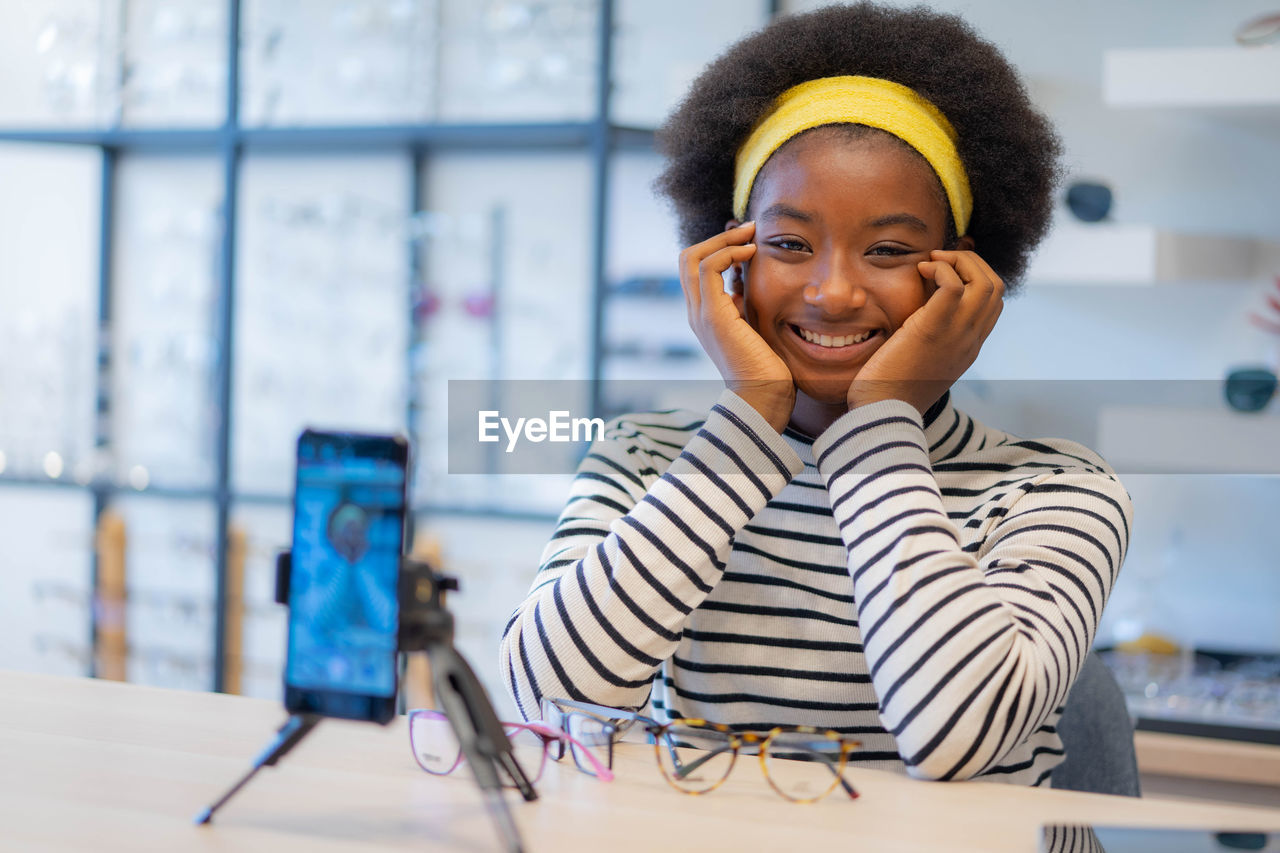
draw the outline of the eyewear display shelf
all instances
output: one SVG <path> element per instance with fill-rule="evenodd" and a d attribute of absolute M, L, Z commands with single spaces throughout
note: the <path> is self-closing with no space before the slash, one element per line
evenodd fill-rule
<path fill-rule="evenodd" d="M 595 93 L 591 118 L 579 121 L 490 123 L 406 123 L 355 125 L 251 126 L 241 118 L 243 0 L 227 0 L 225 119 L 216 127 L 0 128 L 0 142 L 91 147 L 101 152 L 96 311 L 99 339 L 92 443 L 100 451 L 111 449 L 113 244 L 116 238 L 117 173 L 122 154 L 198 154 L 215 157 L 220 167 L 221 217 L 217 233 L 213 339 L 215 425 L 212 486 L 188 488 L 123 483 L 116 475 L 95 474 L 92 478 L 0 473 L 0 487 L 70 489 L 91 495 L 95 523 L 101 520 L 113 498 L 135 494 L 170 500 L 207 502 L 214 510 L 213 562 L 215 577 L 212 689 L 220 693 L 235 688 L 235 677 L 228 678 L 228 647 L 238 648 L 238 639 L 229 637 L 229 564 L 235 561 L 230 515 L 234 504 L 288 505 L 287 494 L 248 493 L 233 486 L 231 455 L 235 342 L 237 211 L 243 161 L 247 152 L 348 154 L 397 151 L 411 157 L 413 177 L 408 218 L 425 207 L 421 176 L 432 153 L 481 151 L 570 151 L 587 155 L 590 170 L 589 235 L 591 298 L 588 358 L 591 380 L 601 379 L 606 242 L 610 155 L 616 151 L 651 151 L 653 131 L 611 123 L 610 100 L 616 0 L 599 0 L 595 41 Z M 413 506 L 416 515 L 477 515 L 521 521 L 549 521 L 545 511 L 431 504 Z M 106 675 L 96 663 L 102 607 L 89 607 L 89 676 Z M 405 424 L 417 424 L 422 394 L 413 381 L 408 384 Z M 95 547 L 91 560 L 90 595 L 100 601 L 102 550 Z M 419 280 L 424 252 L 410 241 L 408 268 L 413 283 Z M 592 411 L 601 411 L 598 383 L 592 381 Z M 410 345 L 422 333 L 410 318 Z M 770 15 L 778 13 L 776 1 L 765 6 Z M 406 305 L 405 317 L 414 317 L 413 305 Z"/>

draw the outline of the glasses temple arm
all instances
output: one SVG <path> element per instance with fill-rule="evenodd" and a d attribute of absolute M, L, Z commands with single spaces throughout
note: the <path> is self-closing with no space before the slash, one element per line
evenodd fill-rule
<path fill-rule="evenodd" d="M 662 725 L 655 719 L 630 710 L 614 708 L 576 700 L 565 700 L 547 699 L 564 713 L 565 708 L 581 711 L 585 711 L 593 715 L 609 720 L 620 720 L 630 722 L 636 721 L 649 725 L 657 726 Z"/>
<path fill-rule="evenodd" d="M 824 765 L 837 779 L 840 785 L 851 799 L 856 799 L 860 796 L 856 789 L 843 775 L 830 756 L 818 749 L 810 748 L 809 751 L 814 755 L 816 760 Z M 848 747 L 842 746 L 841 757 L 847 760 Z"/>
<path fill-rule="evenodd" d="M 566 734 L 566 738 L 573 744 L 575 744 L 580 748 L 578 751 L 586 756 L 594 769 L 598 778 L 604 781 L 611 781 L 615 778 L 612 770 L 601 763 L 587 746 L 571 736 Z M 609 746 L 612 746 L 611 741 Z"/>
<path fill-rule="evenodd" d="M 610 768 L 602 764 L 595 756 L 589 747 L 563 729 L 557 730 L 544 724 L 527 723 L 523 724 L 513 724 L 530 731 L 539 736 L 548 747 L 551 742 L 568 743 L 579 747 L 579 752 L 585 755 L 595 770 L 597 777 L 605 781 L 612 781 L 614 777 Z"/>
<path fill-rule="evenodd" d="M 818 751 L 814 752 L 822 758 L 823 762 L 838 780 L 840 785 L 851 799 L 856 799 L 860 796 L 856 789 L 847 780 L 839 768 L 825 755 Z M 842 758 L 848 759 L 842 747 Z"/>
<path fill-rule="evenodd" d="M 728 751 L 736 753 L 737 748 L 730 743 L 720 748 L 712 751 L 687 764 L 680 761 L 674 744 L 671 739 L 667 738 L 667 747 L 672 759 L 673 765 L 677 772 L 678 778 L 684 778 L 695 771 L 707 762 Z"/>
<path fill-rule="evenodd" d="M 856 789 L 845 778 L 841 772 L 834 767 L 831 767 L 832 772 L 836 775 L 841 786 L 851 799 L 856 799 L 860 796 Z"/>

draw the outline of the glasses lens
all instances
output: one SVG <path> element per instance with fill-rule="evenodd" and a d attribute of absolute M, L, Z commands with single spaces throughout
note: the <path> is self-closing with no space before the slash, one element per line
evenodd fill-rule
<path fill-rule="evenodd" d="M 506 725 L 505 730 L 509 740 L 516 751 L 517 758 L 528 779 L 532 782 L 537 782 L 545 766 L 546 754 L 545 741 L 540 735 L 522 726 Z M 504 779 L 504 787 L 516 787 L 511 780 Z"/>
<path fill-rule="evenodd" d="M 441 712 L 425 712 L 412 715 L 410 726 L 411 747 L 416 760 L 425 771 L 438 775 L 444 775 L 453 771 L 460 761 L 460 747 L 449 721 Z"/>
<path fill-rule="evenodd" d="M 570 750 L 579 769 L 590 775 L 597 775 L 592 761 L 584 754 L 584 748 L 590 751 L 600 764 L 607 767 L 611 766 L 611 742 L 613 727 L 610 723 L 588 714 L 574 712 L 566 715 L 565 720 L 566 724 L 565 729 L 578 743 L 570 743 Z"/>
<path fill-rule="evenodd" d="M 1254 412 L 1263 410 L 1277 390 L 1277 376 L 1266 368 L 1245 368 L 1234 370 L 1228 375 L 1225 386 L 1225 395 L 1228 403 L 1233 409 L 1243 412 Z"/>
<path fill-rule="evenodd" d="M 737 756 L 727 734 L 712 730 L 683 726 L 671 726 L 664 735 L 657 737 L 655 746 L 661 771 L 671 785 L 687 793 L 698 794 L 714 790 L 728 775 Z"/>
<path fill-rule="evenodd" d="M 765 773 L 770 783 L 778 793 L 790 800 L 802 802 L 823 798 L 840 783 L 840 773 L 846 761 L 839 742 L 815 734 L 778 732 L 768 741 L 764 762 Z"/>

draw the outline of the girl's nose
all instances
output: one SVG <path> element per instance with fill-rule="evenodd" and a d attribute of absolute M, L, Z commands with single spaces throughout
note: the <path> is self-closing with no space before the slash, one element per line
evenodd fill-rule
<path fill-rule="evenodd" d="M 834 264 L 820 272 L 817 280 L 806 285 L 804 292 L 805 302 L 818 308 L 826 315 L 836 316 L 861 307 L 866 303 L 867 293 L 854 274 L 842 265 Z"/>

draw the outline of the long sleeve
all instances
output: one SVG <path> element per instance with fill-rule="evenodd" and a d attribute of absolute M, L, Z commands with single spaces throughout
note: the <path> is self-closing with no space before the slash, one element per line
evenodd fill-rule
<path fill-rule="evenodd" d="M 581 462 L 569 499 L 544 554 L 532 588 L 507 625 L 500 645 L 500 666 L 519 710 L 527 718 L 538 717 L 542 695 L 562 696 L 618 707 L 640 707 L 647 700 L 652 679 L 679 643 L 688 618 L 720 581 L 735 535 L 804 467 L 793 448 L 744 400 L 726 390 L 701 425 L 680 422 L 671 415 L 635 416 L 614 421 Z"/>
<path fill-rule="evenodd" d="M 1081 455 L 1029 442 L 986 449 L 981 463 L 967 463 L 993 486 L 993 506 L 984 517 L 964 519 L 964 525 L 986 528 L 975 547 L 965 549 L 955 521 L 947 514 L 918 411 L 901 401 L 885 401 L 849 411 L 815 442 L 814 452 L 847 553 L 864 647 L 884 726 L 894 736 L 909 774 L 930 779 L 968 779 L 995 765 L 1060 706 L 1093 640 L 1099 619 L 1127 547 L 1133 508 L 1127 493 L 1106 466 L 1081 447 Z"/>
<path fill-rule="evenodd" d="M 1043 829 L 1039 850 L 1043 853 L 1107 853 L 1090 825 L 1075 824 L 1048 824 Z"/>

